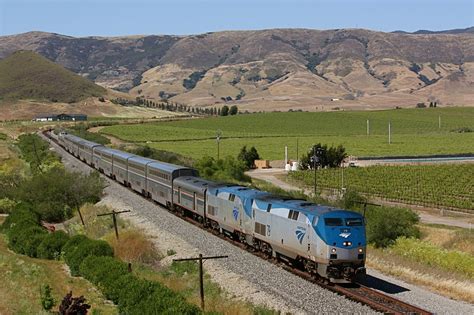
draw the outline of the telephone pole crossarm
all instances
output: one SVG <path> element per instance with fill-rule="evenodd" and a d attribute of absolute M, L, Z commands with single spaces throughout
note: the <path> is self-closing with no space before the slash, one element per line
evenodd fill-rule
<path fill-rule="evenodd" d="M 201 254 L 199 254 L 199 257 L 185 258 L 173 259 L 173 262 L 192 261 L 199 261 L 199 271 L 200 287 L 201 307 L 203 311 L 205 306 L 204 301 L 204 284 L 203 265 L 203 261 L 207 259 L 217 259 L 228 258 L 228 255 L 208 256 L 204 256 Z"/>
<path fill-rule="evenodd" d="M 131 210 L 115 211 L 114 209 L 112 212 L 108 213 L 98 214 L 97 217 L 109 215 L 113 215 L 112 216 L 115 232 L 116 237 L 117 241 L 119 239 L 118 228 L 117 224 L 116 215 L 123 213 L 131 212 Z"/>

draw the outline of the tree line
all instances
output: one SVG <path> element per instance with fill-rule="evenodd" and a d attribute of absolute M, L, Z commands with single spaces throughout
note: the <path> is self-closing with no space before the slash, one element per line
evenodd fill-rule
<path fill-rule="evenodd" d="M 111 99 L 110 101 L 115 104 L 126 106 L 142 106 L 161 109 L 166 111 L 187 113 L 199 115 L 210 116 L 222 116 L 235 115 L 239 113 L 238 107 L 235 105 L 230 106 L 225 105 L 221 107 L 196 107 L 169 101 L 163 102 L 157 102 L 150 100 L 145 99 L 141 97 L 136 97 L 135 100 L 120 98 Z"/>

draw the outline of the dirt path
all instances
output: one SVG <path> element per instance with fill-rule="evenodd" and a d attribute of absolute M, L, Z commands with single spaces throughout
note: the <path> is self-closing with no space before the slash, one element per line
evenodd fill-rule
<path fill-rule="evenodd" d="M 398 203 L 377 199 L 376 202 L 384 205 L 393 206 L 401 206 L 410 208 L 419 214 L 421 222 L 429 224 L 439 224 L 470 229 L 474 227 L 474 215 L 462 213 L 452 213 L 452 211 L 444 211 L 440 209 L 429 208 L 420 206 Z M 253 178 L 263 180 L 272 184 L 285 190 L 301 191 L 302 188 L 296 186 L 282 180 L 279 177 L 286 174 L 286 170 L 275 168 L 270 169 L 258 169 L 247 172 L 246 174 Z M 303 188 L 305 194 L 309 195 L 313 194 L 313 190 Z"/>

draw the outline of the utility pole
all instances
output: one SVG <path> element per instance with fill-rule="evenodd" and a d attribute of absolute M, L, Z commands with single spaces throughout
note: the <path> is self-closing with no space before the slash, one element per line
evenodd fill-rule
<path fill-rule="evenodd" d="M 367 120 L 367 136 L 371 135 L 370 134 L 370 122 L 368 118 Z"/>
<path fill-rule="evenodd" d="M 313 146 L 313 155 L 311 158 L 311 162 L 313 162 L 314 174 L 314 194 L 316 197 L 317 193 L 317 163 L 319 163 L 320 159 L 320 157 L 319 157 L 322 153 L 323 152 L 323 148 L 316 148 L 316 146 Z"/>
<path fill-rule="evenodd" d="M 222 134 L 221 130 L 218 130 L 216 135 L 217 147 L 217 160 L 221 159 L 220 158 L 220 139 Z"/>
<path fill-rule="evenodd" d="M 227 255 L 215 256 L 209 256 L 203 257 L 203 255 L 199 253 L 199 257 L 195 258 L 191 258 L 173 259 L 173 262 L 190 261 L 199 261 L 199 269 L 200 289 L 201 307 L 204 312 L 205 307 L 204 298 L 204 293 L 203 272 L 203 260 L 210 259 L 217 259 L 228 258 L 228 256 Z"/>
<path fill-rule="evenodd" d="M 388 128 L 389 137 L 388 138 L 388 143 L 391 144 L 391 121 L 389 121 Z"/>
<path fill-rule="evenodd" d="M 441 130 L 441 117 L 439 114 L 438 126 L 439 124 L 439 130 Z"/>
<path fill-rule="evenodd" d="M 117 211 L 113 210 L 113 211 L 109 213 L 99 214 L 98 213 L 97 217 L 109 215 L 112 215 L 115 232 L 116 237 L 117 241 L 119 239 L 118 228 L 117 224 L 116 215 L 123 213 L 131 212 L 131 210 Z"/>
<path fill-rule="evenodd" d="M 297 158 L 296 160 L 299 164 L 299 147 L 298 138 L 296 138 L 296 156 Z"/>

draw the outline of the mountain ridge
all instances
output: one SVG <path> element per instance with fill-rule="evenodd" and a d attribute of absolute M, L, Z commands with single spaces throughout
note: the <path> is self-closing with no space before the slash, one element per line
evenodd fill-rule
<path fill-rule="evenodd" d="M 413 106 L 418 102 L 436 101 L 443 104 L 472 105 L 474 97 L 474 37 L 469 28 L 463 33 L 388 33 L 359 29 L 316 30 L 304 29 L 276 29 L 249 31 L 226 31 L 184 36 L 166 35 L 157 35 L 110 37 L 76 37 L 36 32 L 0 37 L 0 59 L 18 49 L 30 49 L 103 86 L 129 92 L 135 96 L 159 100 L 163 99 L 201 106 L 229 103 L 235 103 L 250 110 L 301 108 L 315 110 L 339 107 L 364 106 L 371 109 L 380 106 Z"/>

